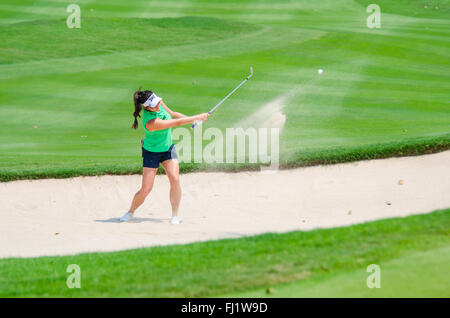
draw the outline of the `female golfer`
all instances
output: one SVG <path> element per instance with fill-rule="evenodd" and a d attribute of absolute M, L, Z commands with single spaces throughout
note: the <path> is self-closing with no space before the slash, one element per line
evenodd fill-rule
<path fill-rule="evenodd" d="M 133 95 L 135 109 L 134 114 L 134 122 L 131 128 L 136 129 L 138 125 L 137 117 L 141 117 L 139 112 L 144 109 L 142 120 L 145 132 L 145 137 L 142 142 L 143 171 L 142 178 L 142 184 L 140 190 L 135 194 L 128 212 L 119 219 L 122 222 L 132 219 L 134 212 L 144 201 L 147 196 L 151 191 L 154 183 L 154 179 L 160 163 L 163 167 L 169 179 L 170 185 L 170 200 L 172 208 L 172 217 L 170 221 L 171 224 L 180 224 L 178 214 L 181 197 L 181 189 L 179 181 L 179 164 L 177 158 L 177 154 L 172 139 L 172 135 L 171 128 L 188 124 L 198 121 L 204 122 L 210 115 L 206 113 L 188 117 L 178 112 L 172 111 L 163 101 L 163 100 L 151 91 L 147 90 L 142 92 L 139 88 Z"/>

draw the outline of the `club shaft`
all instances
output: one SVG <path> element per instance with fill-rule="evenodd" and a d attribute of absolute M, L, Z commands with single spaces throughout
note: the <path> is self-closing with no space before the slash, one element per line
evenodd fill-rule
<path fill-rule="evenodd" d="M 249 79 L 249 77 L 244 80 L 235 88 L 224 98 L 209 111 L 208 113 L 211 113 L 218 107 L 227 99 L 238 89 Z"/>
<path fill-rule="evenodd" d="M 226 100 L 238 89 L 248 80 L 253 76 L 253 69 L 251 66 L 251 72 L 249 76 L 245 79 L 235 88 L 224 98 L 209 111 L 208 114 L 210 114 Z M 191 127 L 191 128 L 195 128 L 197 125 L 197 123 L 194 123 Z"/>

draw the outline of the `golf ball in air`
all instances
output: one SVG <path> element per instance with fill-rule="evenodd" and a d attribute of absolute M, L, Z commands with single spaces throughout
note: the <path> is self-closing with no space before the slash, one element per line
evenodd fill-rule
<path fill-rule="evenodd" d="M 318 69 L 318 74 L 321 75 L 323 73 L 323 69 Z"/>

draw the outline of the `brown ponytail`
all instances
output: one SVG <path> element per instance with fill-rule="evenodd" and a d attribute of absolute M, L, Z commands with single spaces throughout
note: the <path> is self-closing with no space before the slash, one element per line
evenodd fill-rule
<path fill-rule="evenodd" d="M 134 118 L 134 121 L 131 127 L 136 130 L 138 126 L 138 122 L 137 118 L 142 116 L 140 115 L 142 108 L 142 103 L 143 103 L 153 94 L 152 91 L 141 91 L 142 86 L 138 88 L 140 89 L 134 93 L 133 98 L 135 109 L 133 114 Z"/>

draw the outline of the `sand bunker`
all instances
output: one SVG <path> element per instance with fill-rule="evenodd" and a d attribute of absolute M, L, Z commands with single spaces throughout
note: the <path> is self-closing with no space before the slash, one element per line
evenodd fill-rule
<path fill-rule="evenodd" d="M 231 173 L 195 173 L 182 175 L 183 198 L 181 215 L 183 223 L 177 226 L 169 225 L 170 207 L 168 196 L 169 184 L 165 175 L 157 176 L 154 189 L 144 204 L 137 210 L 135 221 L 127 223 L 118 223 L 118 219 L 128 208 L 133 194 L 138 190 L 141 180 L 141 175 L 120 176 L 85 177 L 0 183 L 0 257 L 58 255 L 97 251 L 110 251 L 148 246 L 190 242 L 224 238 L 233 238 L 267 232 L 279 232 L 341 226 L 384 218 L 429 212 L 433 210 L 450 207 L 450 151 L 418 157 L 409 157 L 285 170 L 272 174 L 253 172 Z"/>

